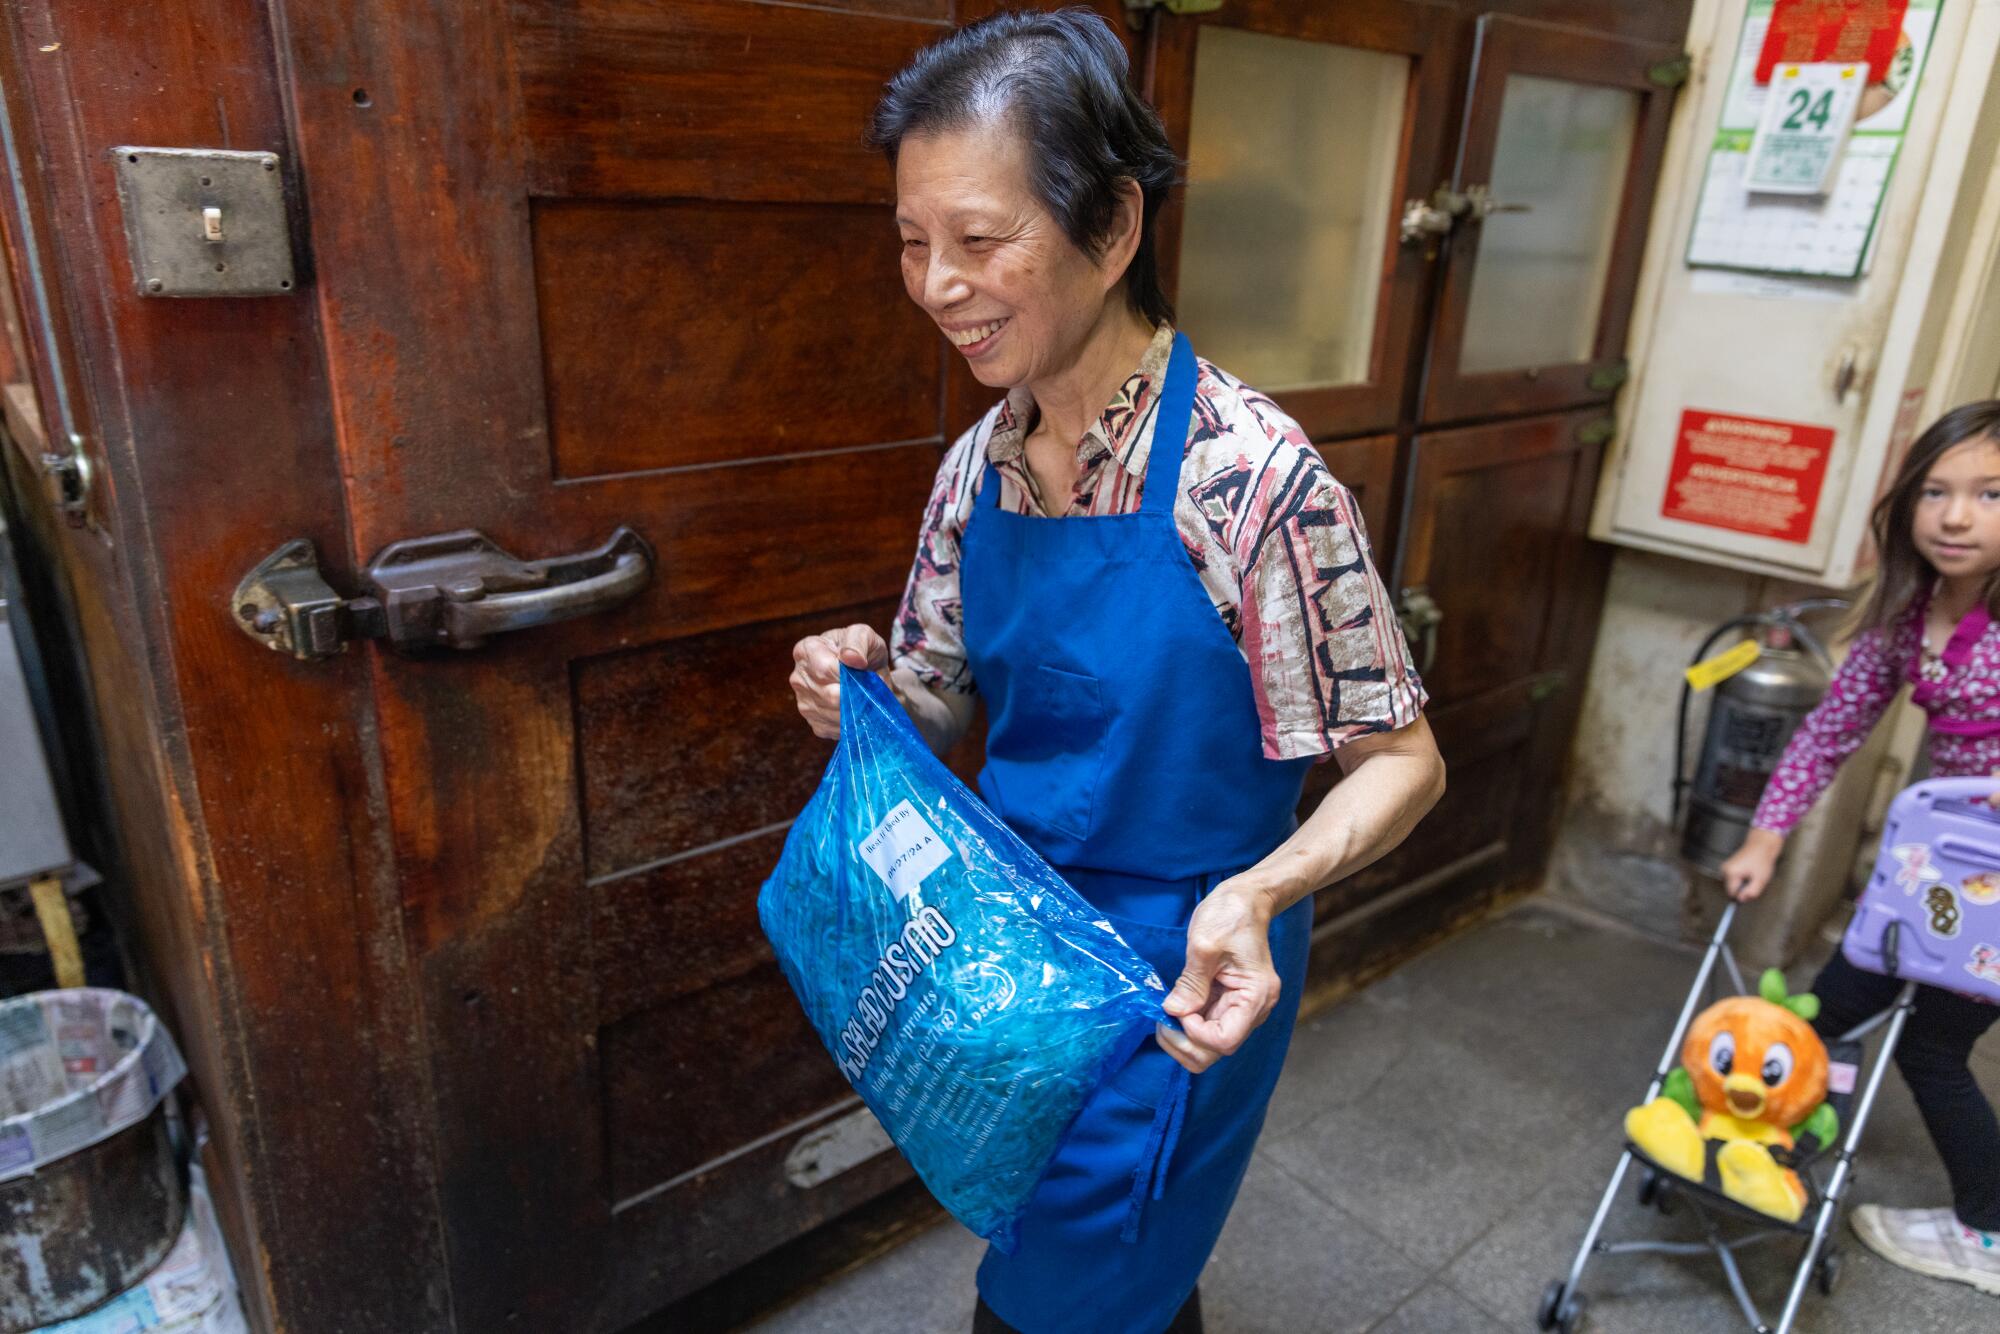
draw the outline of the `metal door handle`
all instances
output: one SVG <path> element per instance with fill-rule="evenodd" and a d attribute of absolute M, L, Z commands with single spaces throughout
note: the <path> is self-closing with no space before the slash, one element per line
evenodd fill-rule
<path fill-rule="evenodd" d="M 378 554 L 363 572 L 368 591 L 352 599 L 339 596 L 323 579 L 310 540 L 289 541 L 258 565 L 238 586 L 231 603 L 238 627 L 270 648 L 307 660 L 334 656 L 355 638 L 383 638 L 401 650 L 477 648 L 494 634 L 575 618 L 621 605 L 642 590 L 653 576 L 654 556 L 643 538 L 623 525 L 602 545 L 581 553 L 535 561 L 520 561 L 475 529 L 394 543 Z"/>
<path fill-rule="evenodd" d="M 1851 345 L 1844 349 L 1834 375 L 1832 387 L 1836 403 L 1844 403 L 1856 380 L 1858 372 L 1859 350 Z"/>
<path fill-rule="evenodd" d="M 1439 627 L 1445 616 L 1423 584 L 1404 589 L 1398 605 L 1398 621 L 1413 655 L 1417 660 L 1417 669 L 1420 675 L 1428 673 L 1435 662 Z"/>
<path fill-rule="evenodd" d="M 1444 236 L 1452 230 L 1454 218 L 1450 211 L 1420 198 L 1412 198 L 1406 201 L 1399 229 L 1399 239 L 1404 246 L 1421 244 L 1433 238 Z"/>
<path fill-rule="evenodd" d="M 1478 223 L 1494 213 L 1525 213 L 1533 211 L 1531 205 L 1494 200 L 1489 185 L 1472 185 L 1460 193 L 1441 183 L 1428 199 L 1412 198 L 1406 201 L 1399 229 L 1399 238 L 1404 246 L 1422 244 L 1451 233 L 1457 219 L 1466 217 Z"/>
<path fill-rule="evenodd" d="M 1521 203 L 1508 203 L 1493 199 L 1489 185 L 1475 185 L 1466 190 L 1467 211 L 1476 220 L 1483 220 L 1494 213 L 1528 213 L 1533 211 L 1532 205 Z"/>

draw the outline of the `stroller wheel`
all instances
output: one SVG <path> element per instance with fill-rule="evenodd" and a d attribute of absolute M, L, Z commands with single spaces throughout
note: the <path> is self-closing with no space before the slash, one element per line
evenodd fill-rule
<path fill-rule="evenodd" d="M 1816 1285 L 1824 1296 L 1831 1297 L 1835 1292 L 1841 1280 L 1843 1265 L 1841 1253 L 1830 1244 L 1815 1264 L 1815 1275 Z"/>
<path fill-rule="evenodd" d="M 1580 1334 L 1586 1327 L 1586 1301 L 1580 1293 L 1567 1298 L 1561 1305 L 1557 1321 L 1558 1334 Z"/>
<path fill-rule="evenodd" d="M 1538 1328 L 1544 1330 L 1556 1329 L 1565 1293 L 1565 1281 L 1559 1278 L 1550 1281 L 1544 1289 L 1537 1311 L 1536 1322 Z"/>

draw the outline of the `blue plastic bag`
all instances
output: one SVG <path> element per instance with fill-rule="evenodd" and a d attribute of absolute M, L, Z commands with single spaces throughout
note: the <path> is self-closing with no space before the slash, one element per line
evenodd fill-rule
<path fill-rule="evenodd" d="M 938 1201 L 974 1232 L 1011 1252 L 1016 1222 L 1078 1112 L 1103 1079 L 1117 1070 L 1164 1016 L 1162 981 L 1105 920 L 932 755 L 892 693 L 875 675 L 841 670 L 841 739 L 817 791 L 791 829 L 778 865 L 759 893 L 760 920 L 786 976 L 824 1045 Z"/>

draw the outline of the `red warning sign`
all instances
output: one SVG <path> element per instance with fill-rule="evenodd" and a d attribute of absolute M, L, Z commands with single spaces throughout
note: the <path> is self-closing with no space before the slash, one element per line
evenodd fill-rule
<path fill-rule="evenodd" d="M 1683 412 L 1661 514 L 1668 518 L 1797 543 L 1808 542 L 1835 433 L 1830 428 L 1690 409 Z"/>
<path fill-rule="evenodd" d="M 1768 84 L 1778 63 L 1857 63 L 1865 60 L 1869 65 L 1868 81 L 1873 84 L 1884 80 L 1897 49 L 1909 0 L 1776 0 L 1754 75 L 1757 84 Z"/>

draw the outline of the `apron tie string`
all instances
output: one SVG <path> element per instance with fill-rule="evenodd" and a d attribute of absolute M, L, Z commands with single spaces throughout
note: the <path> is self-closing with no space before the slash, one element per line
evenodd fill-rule
<path fill-rule="evenodd" d="M 1163 1199 L 1168 1169 L 1183 1126 L 1189 1089 L 1190 1072 L 1176 1063 L 1171 1071 L 1134 1171 L 1133 1186 L 1120 1236 L 1123 1242 L 1136 1244 L 1141 1219 L 1147 1199 Z"/>

